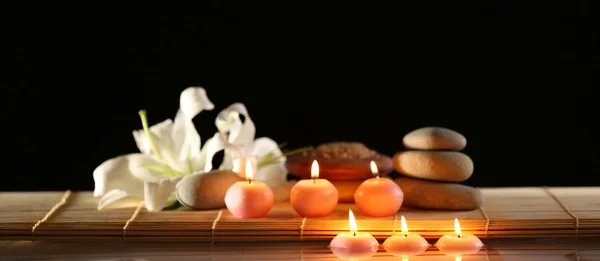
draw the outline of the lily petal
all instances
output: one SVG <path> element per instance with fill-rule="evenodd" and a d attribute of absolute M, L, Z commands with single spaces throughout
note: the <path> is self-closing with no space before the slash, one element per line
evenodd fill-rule
<path fill-rule="evenodd" d="M 179 161 L 186 163 L 189 172 L 196 170 L 193 165 L 196 162 L 200 161 L 200 155 L 201 139 L 192 121 L 192 119 L 204 110 L 210 110 L 214 109 L 214 105 L 207 96 L 204 88 L 198 87 L 189 87 L 180 94 L 180 109 L 177 113 L 174 123 L 170 138 L 173 142 L 173 149 L 176 153 Z"/>
<path fill-rule="evenodd" d="M 149 127 L 151 138 L 158 152 L 161 159 L 170 166 L 180 172 L 188 172 L 188 167 L 186 163 L 179 160 L 176 150 L 174 148 L 174 144 L 171 138 L 174 126 L 172 119 L 168 119 Z M 152 155 L 154 154 L 149 140 L 144 130 L 141 129 L 133 131 L 133 135 L 137 145 L 141 152 L 145 154 Z"/>
<path fill-rule="evenodd" d="M 167 178 L 171 177 L 178 176 L 177 173 L 171 172 L 171 170 L 165 166 L 152 155 L 140 154 L 132 154 L 129 158 L 128 164 L 128 168 L 132 175 L 134 177 L 143 182 L 158 182 Z"/>
<path fill-rule="evenodd" d="M 166 179 L 156 182 L 145 182 L 144 185 L 144 202 L 147 209 L 152 212 L 161 211 L 164 207 L 168 205 L 170 199 L 172 199 L 178 182 L 180 181 L 182 177 L 176 177 L 174 178 Z"/>
<path fill-rule="evenodd" d="M 276 163 L 258 168 L 258 171 L 255 179 L 265 183 L 271 187 L 276 187 L 286 183 L 287 177 L 288 172 L 284 164 L 279 163 Z"/>
<path fill-rule="evenodd" d="M 233 160 L 236 158 L 242 157 L 249 153 L 252 146 L 256 131 L 255 126 L 249 115 L 245 106 L 241 103 L 234 103 L 219 113 L 216 119 L 215 123 L 220 133 L 226 136 L 226 139 L 229 144 L 225 150 L 223 162 L 221 168 L 230 168 L 233 164 Z M 242 115 L 246 118 L 243 124 L 238 115 Z"/>
<path fill-rule="evenodd" d="M 140 198 L 130 195 L 126 192 L 122 190 L 114 189 L 105 194 L 100 200 L 98 204 L 98 210 L 109 209 L 127 208 L 136 207 L 143 202 Z"/>
<path fill-rule="evenodd" d="M 250 154 L 256 157 L 258 162 L 258 170 L 256 179 L 266 183 L 271 187 L 275 187 L 286 183 L 288 171 L 285 166 L 286 158 L 283 154 L 278 144 L 270 138 L 263 137 L 255 140 L 252 147 Z"/>
<path fill-rule="evenodd" d="M 257 157 L 260 163 L 266 157 L 268 157 L 276 159 L 285 163 L 286 159 L 283 154 L 278 143 L 271 139 L 267 137 L 262 137 L 255 140 L 250 150 L 249 154 Z"/>
<path fill-rule="evenodd" d="M 287 170 L 285 166 L 282 161 L 270 161 L 271 163 L 267 165 L 261 166 L 258 162 L 256 157 L 252 156 L 248 157 L 242 158 L 237 158 L 233 161 L 232 168 L 227 168 L 238 174 L 241 178 L 245 178 L 246 168 L 246 161 L 242 161 L 242 159 L 250 160 L 252 166 L 255 171 L 254 174 L 254 180 L 260 181 L 265 183 L 272 188 L 274 188 L 286 183 L 287 181 Z"/>
<path fill-rule="evenodd" d="M 187 172 L 192 173 L 195 169 L 194 163 L 200 161 L 201 147 L 201 139 L 191 119 L 188 119 L 186 115 L 180 110 L 178 110 L 173 127 L 173 131 L 170 135 L 173 142 L 173 151 L 175 152 L 178 162 L 183 163 Z"/>
<path fill-rule="evenodd" d="M 152 140 L 157 148 L 158 151 L 160 151 L 166 146 L 170 146 L 168 139 L 165 139 L 165 137 L 169 137 L 173 127 L 173 122 L 171 119 L 167 119 L 150 127 L 149 129 L 152 136 Z M 133 130 L 133 135 L 137 146 L 140 151 L 145 154 L 151 154 L 153 153 L 150 142 L 148 138 L 143 129 Z"/>
<path fill-rule="evenodd" d="M 207 95 L 205 89 L 201 87 L 188 87 L 181 93 L 180 98 L 180 107 L 182 111 L 190 120 L 202 111 L 205 110 L 210 110 L 214 109 L 213 103 L 209 100 Z"/>
<path fill-rule="evenodd" d="M 162 172 L 157 171 L 154 167 L 148 167 L 151 166 L 161 166 L 160 163 L 156 159 L 149 155 L 141 154 L 137 154 L 130 157 L 128 166 L 133 176 L 143 181 L 143 197 L 146 208 L 150 211 L 160 211 L 169 203 L 169 199 L 173 197 L 177 182 L 179 182 L 183 176 L 176 173 Z"/>
<path fill-rule="evenodd" d="M 123 191 L 129 195 L 141 198 L 143 197 L 143 182 L 137 179 L 133 174 L 129 168 L 129 164 L 131 159 L 139 155 L 143 155 L 145 154 L 129 154 L 110 159 L 99 165 L 93 172 L 93 177 L 95 184 L 95 188 L 93 193 L 94 197 L 99 197 L 103 196 L 108 192 L 115 189 Z"/>
<path fill-rule="evenodd" d="M 227 141 L 236 145 L 241 146 L 246 150 L 245 153 L 249 152 L 255 136 L 255 126 L 249 115 L 245 106 L 241 103 L 236 103 L 231 105 L 219 113 L 216 119 L 216 126 L 222 134 L 229 132 L 227 136 Z M 243 125 L 239 115 L 243 115 L 245 118 Z"/>
<path fill-rule="evenodd" d="M 225 148 L 225 142 L 220 133 L 216 133 L 212 138 L 208 139 L 201 151 L 200 160 L 197 162 L 198 166 L 194 166 L 196 170 L 202 170 L 206 172 L 211 171 L 213 168 L 212 164 L 212 160 L 215 154 Z"/>

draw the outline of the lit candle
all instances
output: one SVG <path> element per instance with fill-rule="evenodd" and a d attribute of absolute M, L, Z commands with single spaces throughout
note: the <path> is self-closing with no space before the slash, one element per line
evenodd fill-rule
<path fill-rule="evenodd" d="M 254 169 L 258 169 L 257 162 L 257 158 L 253 156 L 249 156 L 245 157 L 235 158 L 232 163 L 233 163 L 232 171 L 236 173 L 241 177 L 245 177 L 245 176 L 247 172 L 247 168 L 250 167 L 254 170 Z M 249 160 L 250 164 L 247 164 Z"/>
<path fill-rule="evenodd" d="M 364 181 L 356 190 L 354 196 L 354 200 L 361 212 L 368 216 L 375 217 L 383 217 L 395 215 L 402 206 L 404 195 L 400 187 L 393 181 L 387 178 L 380 178 L 379 175 L 378 169 L 374 161 L 371 161 L 371 171 L 375 177 Z"/>
<path fill-rule="evenodd" d="M 391 234 L 393 235 L 385 240 L 383 244 L 384 249 L 391 254 L 395 255 L 410 256 L 418 255 L 424 253 L 429 246 L 429 244 L 421 235 L 414 233 L 409 233 L 406 221 L 403 215 L 401 218 L 401 228 L 402 232 L 398 235 Z"/>
<path fill-rule="evenodd" d="M 319 167 L 316 160 L 312 162 L 311 171 L 312 180 L 301 180 L 294 185 L 290 192 L 290 202 L 295 211 L 302 217 L 310 217 L 315 218 L 329 216 L 335 209 L 338 202 L 338 191 L 332 183 L 325 179 L 318 179 L 319 175 Z"/>
<path fill-rule="evenodd" d="M 264 183 L 253 180 L 253 171 L 252 162 L 248 159 L 246 160 L 245 173 L 246 181 L 235 182 L 227 191 L 225 197 L 225 201 L 227 208 L 235 217 L 242 218 L 260 218 L 266 216 L 272 207 L 274 202 L 274 197 L 273 192 L 269 186 Z"/>
<path fill-rule="evenodd" d="M 349 221 L 350 233 L 340 233 L 332 240 L 329 246 L 331 250 L 338 258 L 347 260 L 350 259 L 367 258 L 372 256 L 377 252 L 379 245 L 378 241 L 371 235 L 366 233 L 359 233 L 354 216 L 351 210 L 349 210 Z"/>
<path fill-rule="evenodd" d="M 477 237 L 471 234 L 462 233 L 462 231 L 458 219 L 454 220 L 455 233 L 442 236 L 435 244 L 438 249 L 441 252 L 447 255 L 453 255 L 460 259 L 460 255 L 469 254 L 474 254 L 478 252 L 483 246 L 482 241 Z"/>

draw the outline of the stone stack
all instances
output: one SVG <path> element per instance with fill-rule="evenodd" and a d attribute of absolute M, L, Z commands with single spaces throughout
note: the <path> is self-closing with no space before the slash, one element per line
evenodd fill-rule
<path fill-rule="evenodd" d="M 450 129 L 439 127 L 425 127 L 413 131 L 404 136 L 403 143 L 406 150 L 396 153 L 393 158 L 393 164 L 396 171 L 404 175 L 394 180 L 402 189 L 405 195 L 404 206 L 411 208 L 447 210 L 471 210 L 479 208 L 482 203 L 482 195 L 478 189 L 457 183 L 468 180 L 473 173 L 474 165 L 470 157 L 461 152 L 466 146 L 467 140 L 463 135 Z"/>

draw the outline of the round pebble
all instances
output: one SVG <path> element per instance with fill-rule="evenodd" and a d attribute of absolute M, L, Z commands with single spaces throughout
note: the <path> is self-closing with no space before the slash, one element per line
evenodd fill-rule
<path fill-rule="evenodd" d="M 403 151 L 395 154 L 393 158 L 393 163 L 395 170 L 402 174 L 410 177 L 431 180 L 449 182 L 461 182 L 466 180 L 472 175 L 474 168 L 473 162 L 470 157 L 460 152 L 442 151 Z"/>
<path fill-rule="evenodd" d="M 193 174 L 186 176 L 178 183 L 176 195 L 180 203 L 185 206 L 190 208 L 203 210 L 210 209 L 218 209 L 226 207 L 224 199 L 227 191 L 233 184 L 239 181 L 244 181 L 244 179 L 239 176 L 234 172 L 227 170 L 219 170 L 206 173 Z"/>
<path fill-rule="evenodd" d="M 441 183 L 404 177 L 399 177 L 394 180 L 401 188 L 405 196 L 403 206 L 414 208 L 426 209 L 445 210 L 471 210 L 478 209 L 481 205 L 483 201 L 483 195 L 478 189 L 465 185 L 450 183 Z"/>
<path fill-rule="evenodd" d="M 403 139 L 403 144 L 406 149 L 431 150 L 454 150 L 458 151 L 463 149 L 466 147 L 467 141 L 463 135 L 451 129 L 440 127 L 425 127 L 423 128 L 417 129 L 405 135 Z"/>

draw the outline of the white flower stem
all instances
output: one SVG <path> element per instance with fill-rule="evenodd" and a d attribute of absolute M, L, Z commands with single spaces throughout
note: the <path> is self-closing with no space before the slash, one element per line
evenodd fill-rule
<path fill-rule="evenodd" d="M 139 115 L 141 119 L 144 131 L 150 145 L 152 151 L 158 159 L 162 162 L 164 162 L 163 161 L 160 154 L 159 154 L 157 149 L 152 139 L 152 137 L 151 133 L 149 129 L 147 118 L 147 114 L 145 110 L 139 110 Z"/>

